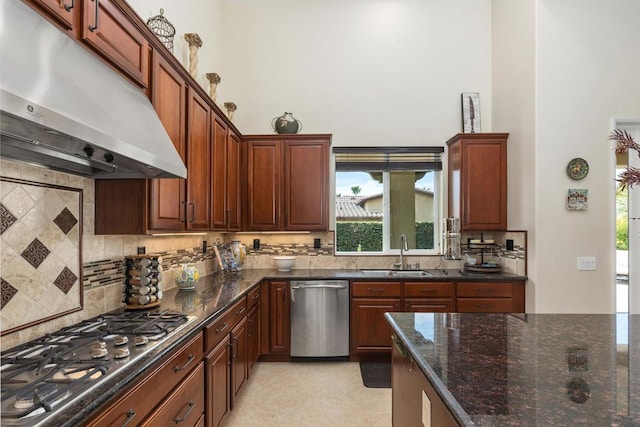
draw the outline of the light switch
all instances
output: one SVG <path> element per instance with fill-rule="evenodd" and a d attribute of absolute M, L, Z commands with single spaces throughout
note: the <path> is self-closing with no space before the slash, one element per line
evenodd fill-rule
<path fill-rule="evenodd" d="M 596 270 L 596 258 L 594 257 L 579 257 L 577 258 L 578 264 L 577 269 L 582 271 L 583 270 Z"/>

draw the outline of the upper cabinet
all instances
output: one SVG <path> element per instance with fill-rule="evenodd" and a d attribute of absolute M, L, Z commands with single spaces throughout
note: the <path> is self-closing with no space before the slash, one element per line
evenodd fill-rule
<path fill-rule="evenodd" d="M 29 0 L 34 4 L 44 11 L 58 24 L 66 30 L 72 30 L 75 28 L 77 20 L 79 6 L 77 0 Z"/>
<path fill-rule="evenodd" d="M 149 45 L 144 35 L 124 14 L 112 0 L 76 0 L 82 2 L 83 17 L 81 35 L 82 40 L 98 53 L 107 59 L 140 86 L 144 88 L 148 87 L 149 81 Z"/>
<path fill-rule="evenodd" d="M 472 134 L 458 134 L 447 141 L 448 151 L 448 216 L 460 218 L 461 231 L 502 230 L 507 230 L 507 143 L 508 133 L 474 133 Z"/>
<path fill-rule="evenodd" d="M 250 231 L 291 231 L 328 230 L 329 157 L 330 135 L 255 135 L 243 137 L 247 146 L 242 148 L 246 166 L 246 204 L 244 209 L 246 229 Z"/>
<path fill-rule="evenodd" d="M 240 192 L 239 182 L 240 176 L 239 137 L 232 130 L 228 128 L 224 121 L 214 114 L 212 118 L 212 162 L 211 229 L 216 230 L 227 230 L 236 231 L 240 229 Z"/>
<path fill-rule="evenodd" d="M 197 92 L 190 88 L 188 97 L 187 158 L 187 168 L 188 172 L 187 185 L 186 218 L 186 231 L 205 231 L 209 229 L 210 212 L 211 164 L 211 149 L 210 134 L 211 112 L 209 105 Z"/>

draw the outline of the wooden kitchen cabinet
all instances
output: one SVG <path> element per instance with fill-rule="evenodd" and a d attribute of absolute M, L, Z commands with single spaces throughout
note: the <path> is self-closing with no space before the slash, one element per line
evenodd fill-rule
<path fill-rule="evenodd" d="M 211 230 L 225 230 L 236 231 L 240 229 L 240 146 L 240 139 L 215 112 L 212 112 L 212 169 L 211 226 Z"/>
<path fill-rule="evenodd" d="M 393 427 L 414 426 L 439 427 L 455 427 L 459 426 L 452 415 L 426 378 L 416 363 L 396 337 L 394 335 L 392 353 L 392 423 Z M 428 405 L 430 410 L 423 419 L 423 407 Z"/>
<path fill-rule="evenodd" d="M 115 398 L 95 417 L 85 425 L 92 427 L 98 427 L 108 425 L 138 425 L 146 419 L 155 408 L 160 408 L 171 399 L 171 392 L 180 384 L 185 384 L 186 379 L 196 366 L 201 366 L 201 361 L 203 357 L 203 335 L 200 333 L 166 357 L 147 375 L 125 392 Z M 200 414 L 205 407 L 200 406 Z"/>
<path fill-rule="evenodd" d="M 186 164 L 187 86 L 186 82 L 160 53 L 154 51 L 152 55 L 152 82 L 151 101 L 163 125 L 182 160 Z M 186 180 L 176 178 L 154 179 L 147 181 L 150 187 L 148 228 L 152 230 L 165 231 L 182 231 L 184 227 L 186 192 Z"/>
<path fill-rule="evenodd" d="M 78 19 L 79 5 L 76 0 L 27 0 L 34 4 L 42 11 L 43 11 L 65 30 L 71 30 L 75 29 Z"/>
<path fill-rule="evenodd" d="M 525 310 L 525 285 L 524 281 L 515 281 L 513 282 L 458 282 L 456 285 L 457 301 L 456 299 L 457 312 L 510 313 L 523 313 Z"/>
<path fill-rule="evenodd" d="M 230 368 L 231 362 L 231 346 L 227 340 L 223 340 L 214 348 L 206 358 L 205 362 L 206 366 L 206 386 L 207 394 L 206 407 L 207 425 L 210 427 L 217 427 L 221 425 L 231 409 L 231 372 Z"/>
<path fill-rule="evenodd" d="M 231 385 L 231 409 L 235 408 L 237 396 L 245 384 L 248 378 L 248 340 L 247 319 L 246 315 L 234 328 L 231 333 Z"/>
<path fill-rule="evenodd" d="M 147 88 L 149 84 L 149 45 L 147 40 L 140 30 L 132 23 L 113 0 L 75 0 L 82 3 L 82 28 L 80 32 L 81 40 L 125 74 L 134 82 L 143 88 Z"/>
<path fill-rule="evenodd" d="M 353 281 L 351 285 L 352 296 L 351 301 L 350 355 L 356 357 L 387 354 L 391 351 L 391 328 L 384 317 L 384 312 L 392 312 L 401 311 L 401 282 Z"/>
<path fill-rule="evenodd" d="M 192 372 L 165 400 L 149 417 L 142 425 L 146 427 L 170 427 L 178 425 L 191 426 L 196 426 L 203 415 L 205 410 L 204 385 L 204 365 L 202 361 Z"/>
<path fill-rule="evenodd" d="M 290 355 L 290 304 L 289 281 L 271 281 L 269 284 L 269 321 L 268 326 L 269 348 L 269 353 L 273 354 Z"/>
<path fill-rule="evenodd" d="M 411 312 L 455 312 L 455 284 L 451 282 L 404 282 L 404 311 Z"/>
<path fill-rule="evenodd" d="M 458 134 L 447 141 L 448 151 L 448 216 L 460 218 L 461 231 L 476 231 L 507 230 L 507 143 L 508 133 L 476 133 L 472 134 Z"/>
<path fill-rule="evenodd" d="M 253 135 L 242 137 L 246 144 L 243 155 L 246 159 L 247 170 L 246 175 L 246 196 L 245 219 L 246 229 L 252 231 L 269 231 L 288 230 L 295 231 L 328 230 L 329 155 L 330 135 Z"/>
<path fill-rule="evenodd" d="M 210 169 L 211 159 L 210 128 L 210 108 L 207 102 L 194 90 L 189 87 L 188 96 L 187 156 L 187 168 L 188 172 L 187 185 L 186 216 L 186 231 L 209 231 L 210 209 L 210 185 L 211 180 Z"/>
<path fill-rule="evenodd" d="M 257 285 L 247 296 L 247 303 L 249 312 L 247 316 L 248 353 L 248 374 L 251 375 L 251 370 L 260 357 L 261 352 L 260 348 L 261 336 L 261 287 Z"/>

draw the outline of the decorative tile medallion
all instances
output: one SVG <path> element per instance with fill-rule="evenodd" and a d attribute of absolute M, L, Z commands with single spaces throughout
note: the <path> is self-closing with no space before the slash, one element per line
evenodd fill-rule
<path fill-rule="evenodd" d="M 34 268 L 38 268 L 50 253 L 49 249 L 36 238 L 27 247 L 20 255 L 31 264 Z"/>
<path fill-rule="evenodd" d="M 0 260 L 0 271 L 2 287 L 2 297 L 0 334 L 4 335 L 81 310 L 83 306 L 82 267 L 82 190 L 78 189 L 5 177 L 0 177 L 0 218 L 2 225 L 2 256 Z"/>
<path fill-rule="evenodd" d="M 4 307 L 15 295 L 19 291 L 4 279 L 0 279 L 1 287 L 1 304 L 0 308 L 4 308 Z"/>
<path fill-rule="evenodd" d="M 63 232 L 63 233 L 68 234 L 71 230 L 78 222 L 74 215 L 70 212 L 68 208 L 65 207 L 60 213 L 53 221 Z"/>
<path fill-rule="evenodd" d="M 4 205 L 0 204 L 0 222 L 1 226 L 0 230 L 0 234 L 4 233 L 11 225 L 17 221 L 17 219 Z"/>
<path fill-rule="evenodd" d="M 53 283 L 62 291 L 67 294 L 77 280 L 78 278 L 72 271 L 65 267 Z"/>

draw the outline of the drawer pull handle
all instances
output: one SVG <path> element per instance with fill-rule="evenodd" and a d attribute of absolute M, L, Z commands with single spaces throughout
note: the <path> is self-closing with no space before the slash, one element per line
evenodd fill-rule
<path fill-rule="evenodd" d="M 232 358 L 235 359 L 236 359 L 238 355 L 237 351 L 235 352 L 237 353 L 233 354 L 233 350 L 232 352 Z M 232 341 L 234 341 L 238 343 L 239 345 L 239 339 L 236 337 L 232 337 Z M 232 344 L 232 350 L 236 349 L 236 346 Z"/>
<path fill-rule="evenodd" d="M 91 25 L 87 28 L 92 32 L 94 32 L 97 28 L 98 30 L 99 22 L 99 0 L 93 0 L 91 1 L 95 1 L 95 25 Z"/>
<path fill-rule="evenodd" d="M 196 357 L 192 354 L 189 354 L 188 359 L 182 366 L 176 366 L 173 368 L 175 373 L 179 372 L 181 370 L 185 369 L 195 358 Z"/>
<path fill-rule="evenodd" d="M 238 315 L 244 312 L 245 311 L 245 307 L 243 307 L 234 313 L 237 315 Z"/>
<path fill-rule="evenodd" d="M 193 401 L 189 401 L 188 406 L 187 412 L 181 417 L 177 417 L 172 420 L 177 424 L 178 424 L 186 420 L 189 416 L 193 410 L 195 406 L 195 402 Z"/>
<path fill-rule="evenodd" d="M 253 297 L 254 300 L 257 300 L 260 296 L 259 292 L 258 294 L 257 292 Z"/>
<path fill-rule="evenodd" d="M 134 409 L 129 409 L 126 414 L 127 418 L 125 422 L 122 425 L 122 427 L 126 427 L 133 419 L 137 414 L 136 413 Z"/>
<path fill-rule="evenodd" d="M 226 329 L 228 325 L 227 325 L 226 321 L 221 327 L 216 329 L 215 332 L 218 333 L 219 333 Z"/>
<path fill-rule="evenodd" d="M 489 288 L 482 288 L 477 290 L 480 292 L 492 293 L 495 292 L 495 289 Z"/>
<path fill-rule="evenodd" d="M 421 288 L 421 292 L 426 293 L 435 293 L 436 291 L 436 289 L 429 289 Z"/>
<path fill-rule="evenodd" d="M 369 292 L 384 292 L 384 288 L 368 288 Z"/>
<path fill-rule="evenodd" d="M 493 308 L 493 304 L 476 304 L 476 308 Z"/>
<path fill-rule="evenodd" d="M 64 4 L 64 9 L 68 12 L 70 12 L 75 6 L 75 0 L 72 0 L 71 4 L 70 5 L 66 4 Z"/>

